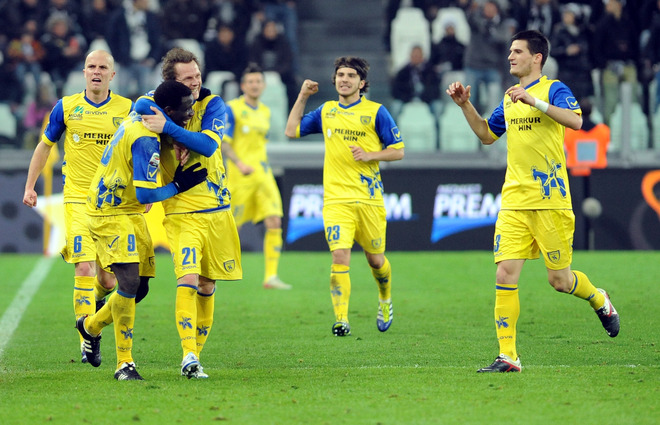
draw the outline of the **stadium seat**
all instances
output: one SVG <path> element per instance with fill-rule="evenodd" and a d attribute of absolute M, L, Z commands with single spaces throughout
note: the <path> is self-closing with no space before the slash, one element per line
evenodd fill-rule
<path fill-rule="evenodd" d="M 431 25 L 432 37 L 432 42 L 438 44 L 445 34 L 445 28 L 448 23 L 452 23 L 455 29 L 456 39 L 464 45 L 466 46 L 469 44 L 471 32 L 465 13 L 461 8 L 455 7 L 448 7 L 446 8 L 441 8 Z"/>
<path fill-rule="evenodd" d="M 204 81 L 204 86 L 210 89 L 215 94 L 219 94 L 226 101 L 236 98 L 240 95 L 239 83 L 235 79 L 235 75 L 229 71 L 213 71 L 208 73 Z"/>
<path fill-rule="evenodd" d="M 621 151 L 623 147 L 624 125 L 629 125 L 630 131 L 630 150 L 637 151 L 648 149 L 648 143 L 649 131 L 646 116 L 642 110 L 641 105 L 635 101 L 630 104 L 630 115 L 628 123 L 624 123 L 624 109 L 621 103 L 617 105 L 610 119 L 611 138 L 610 151 L 616 152 Z"/>
<path fill-rule="evenodd" d="M 431 41 L 430 26 L 421 9 L 413 7 L 401 7 L 392 22 L 390 38 L 391 44 L 391 64 L 392 62 L 391 74 L 395 73 L 410 60 L 410 52 L 413 46 L 420 45 L 426 58 L 430 58 L 431 46 Z"/>
<path fill-rule="evenodd" d="M 5 103 L 0 103 L 0 136 L 3 136 L 9 139 L 14 139 L 17 134 L 17 122 L 16 118 L 12 112 L 10 106 Z"/>
<path fill-rule="evenodd" d="M 437 135 L 436 120 L 434 116 L 431 112 L 427 103 L 420 101 L 413 101 L 404 104 L 397 120 L 398 127 L 401 133 L 405 146 L 406 152 L 426 152 L 435 151 L 437 147 Z"/>
<path fill-rule="evenodd" d="M 266 87 L 261 97 L 261 102 L 270 108 L 271 112 L 271 124 L 269 138 L 270 142 L 283 142 L 287 140 L 284 133 L 288 116 L 288 100 L 285 86 L 281 80 L 280 75 L 276 72 L 267 70 L 264 74 Z"/>
<path fill-rule="evenodd" d="M 90 43 L 87 54 L 88 53 L 97 50 L 103 50 L 109 52 L 111 52 L 110 48 L 107 42 L 104 38 L 96 38 Z"/>
<path fill-rule="evenodd" d="M 480 143 L 467 122 L 460 108 L 454 104 L 448 103 L 445 107 L 441 115 L 439 124 L 440 130 L 440 141 L 439 139 L 440 150 L 444 152 L 478 152 Z"/>
<path fill-rule="evenodd" d="M 70 72 L 65 83 L 63 87 L 63 96 L 72 95 L 80 92 L 84 90 L 86 86 L 86 82 L 85 77 L 81 69 L 76 68 Z"/>

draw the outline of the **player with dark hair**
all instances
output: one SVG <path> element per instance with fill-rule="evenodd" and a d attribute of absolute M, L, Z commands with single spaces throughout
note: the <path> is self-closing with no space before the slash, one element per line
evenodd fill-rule
<path fill-rule="evenodd" d="M 132 355 L 133 333 L 135 318 L 135 298 L 141 283 L 155 275 L 154 250 L 143 213 L 145 209 L 144 205 L 165 200 L 190 189 L 206 180 L 207 170 L 198 163 L 185 169 L 179 164 L 171 182 L 161 187 L 157 187 L 157 178 L 160 166 L 161 140 L 159 135 L 150 131 L 142 124 L 140 115 L 133 112 L 122 124 L 106 148 L 88 192 L 87 201 L 88 226 L 97 249 L 101 266 L 112 270 L 118 280 L 118 289 L 95 315 L 80 317 L 75 324 L 84 341 L 89 363 L 98 368 L 101 362 L 100 348 L 101 330 L 110 323 L 114 323 L 117 359 L 117 369 L 114 376 L 116 380 L 143 380 L 136 369 Z M 154 100 L 177 125 L 185 125 L 193 116 L 193 93 L 183 84 L 166 80 L 154 92 Z"/>
<path fill-rule="evenodd" d="M 35 187 L 37 180 L 45 165 L 52 149 L 63 134 L 64 157 L 62 168 L 66 244 L 61 253 L 66 262 L 74 264 L 73 306 L 76 318 L 93 314 L 105 301 L 105 296 L 114 290 L 116 282 L 114 275 L 97 266 L 97 252 L 88 230 L 85 204 L 88 189 L 105 147 L 124 118 L 128 116 L 132 106 L 131 100 L 110 91 L 109 86 L 115 75 L 114 60 L 111 54 L 102 50 L 94 50 L 87 55 L 83 71 L 86 82 L 85 91 L 61 98 L 51 111 L 48 124 L 30 162 L 23 201 L 26 206 L 35 207 L 37 202 Z M 83 363 L 87 362 L 85 350 L 81 348 Z"/>
<path fill-rule="evenodd" d="M 362 96 L 370 86 L 367 77 L 369 66 L 366 60 L 358 57 L 341 57 L 335 60 L 332 81 L 339 95 L 338 101 L 327 101 L 315 110 L 304 115 L 304 110 L 310 96 L 318 92 L 318 82 L 305 80 L 295 103 L 289 115 L 285 132 L 288 137 L 296 138 L 315 133 L 323 133 L 325 141 L 325 154 L 323 178 L 324 194 L 323 218 L 326 238 L 332 257 L 330 288 L 336 321 L 332 327 L 332 333 L 337 336 L 348 336 L 351 331 L 348 318 L 348 309 L 351 287 L 349 272 L 351 249 L 355 241 L 362 247 L 379 289 L 377 328 L 382 332 L 388 330 L 393 320 L 393 310 L 391 298 L 391 266 L 385 255 L 387 221 L 383 198 L 383 188 L 379 166 L 379 161 L 395 161 L 404 158 L 404 145 L 395 122 L 385 107 Z"/>
<path fill-rule="evenodd" d="M 240 241 L 231 209 L 230 198 L 222 154 L 220 149 L 225 127 L 226 106 L 222 98 L 203 88 L 198 59 L 190 52 L 180 48 L 173 48 L 163 57 L 162 74 L 164 81 L 178 81 L 190 88 L 195 100 L 193 106 L 194 116 L 183 128 L 174 124 L 157 109 L 149 96 L 141 97 L 136 103 L 136 111 L 143 114 L 143 122 L 152 131 L 161 132 L 184 144 L 187 149 L 182 150 L 176 145 L 169 144 L 162 152 L 161 170 L 164 183 L 172 181 L 180 156 L 202 164 L 208 171 L 208 177 L 205 183 L 163 202 L 165 215 L 164 224 L 172 254 L 177 282 L 175 313 L 175 322 L 180 338 L 183 355 L 181 374 L 189 378 L 208 378 L 199 361 L 199 357 L 213 325 L 213 321 L 216 280 L 240 280 L 242 276 Z"/>
<path fill-rule="evenodd" d="M 494 314 L 500 354 L 491 365 L 478 370 L 478 372 L 520 372 L 521 364 L 516 348 L 516 327 L 520 311 L 518 292 L 518 281 L 526 259 L 537 259 L 541 253 L 545 261 L 549 282 L 555 290 L 587 300 L 597 314 L 610 337 L 615 337 L 619 331 L 619 317 L 606 292 L 595 287 L 584 273 L 571 269 L 573 236 L 575 226 L 563 143 L 565 126 L 577 131 L 582 125 L 580 106 L 568 87 L 558 80 L 550 80 L 541 73 L 549 52 L 549 43 L 544 35 L 534 29 L 517 33 L 512 39 L 509 56 L 510 74 L 520 79 L 519 83 L 506 90 L 503 100 L 486 121 L 481 117 L 470 101 L 470 86 L 464 87 L 459 81 L 450 84 L 446 92 L 461 109 L 473 131 L 485 145 L 491 145 L 507 131 L 507 168 L 502 193 L 502 204 L 495 227 L 494 244 L 494 259 L 497 266 L 495 289 L 496 297 Z"/>
<path fill-rule="evenodd" d="M 241 77 L 240 84 L 243 95 L 229 102 L 227 110 L 227 128 L 222 143 L 223 155 L 229 159 L 227 166 L 229 186 L 232 197 L 232 210 L 238 227 L 249 221 L 256 223 L 263 221 L 266 228 L 263 242 L 264 262 L 264 273 L 263 288 L 291 290 L 292 286 L 282 281 L 278 276 L 278 267 L 283 243 L 281 219 L 283 215 L 281 195 L 268 160 L 266 146 L 270 129 L 271 108 L 259 101 L 265 87 L 264 73 L 258 65 L 251 63 L 244 71 Z"/>

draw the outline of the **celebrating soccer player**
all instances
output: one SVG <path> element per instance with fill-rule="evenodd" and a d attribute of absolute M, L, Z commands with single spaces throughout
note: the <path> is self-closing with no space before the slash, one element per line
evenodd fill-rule
<path fill-rule="evenodd" d="M 351 289 L 351 281 L 349 273 L 351 249 L 355 241 L 362 247 L 379 289 L 377 328 L 382 332 L 388 330 L 393 320 L 393 310 L 391 296 L 391 265 L 385 256 L 386 234 L 386 214 L 383 198 L 383 188 L 378 161 L 395 161 L 404 158 L 404 145 L 395 122 L 385 107 L 362 96 L 370 86 L 367 77 L 369 66 L 366 60 L 356 57 L 341 57 L 335 60 L 333 81 L 339 96 L 339 101 L 327 101 L 315 110 L 303 116 L 309 97 L 318 91 L 318 82 L 305 80 L 289 115 L 285 132 L 288 137 L 296 138 L 315 133 L 323 133 L 325 142 L 325 153 L 323 177 L 324 197 L 323 216 L 326 239 L 332 254 L 330 290 L 336 320 L 332 327 L 332 333 L 337 336 L 345 336 L 351 333 L 348 316 L 348 308 Z"/>
<path fill-rule="evenodd" d="M 573 237 L 575 224 L 563 145 L 565 126 L 577 130 L 582 126 L 581 108 L 569 88 L 559 80 L 550 80 L 541 73 L 548 56 L 549 46 L 547 38 L 538 31 L 528 30 L 517 33 L 512 39 L 509 57 L 510 73 L 519 79 L 519 83 L 506 90 L 503 100 L 486 121 L 481 117 L 470 101 L 470 86 L 465 87 L 459 82 L 451 83 L 446 91 L 461 109 L 473 131 L 485 145 L 491 145 L 507 131 L 507 168 L 502 193 L 502 202 L 495 228 L 494 243 L 494 259 L 497 266 L 495 288 L 496 297 L 494 314 L 500 354 L 491 365 L 481 368 L 477 372 L 520 372 L 521 364 L 516 347 L 516 326 L 520 311 L 518 284 L 523 265 L 527 259 L 537 259 L 540 251 L 547 269 L 549 282 L 555 290 L 587 300 L 597 314 L 610 338 L 619 333 L 619 317 L 606 292 L 594 286 L 583 272 L 571 270 Z"/>

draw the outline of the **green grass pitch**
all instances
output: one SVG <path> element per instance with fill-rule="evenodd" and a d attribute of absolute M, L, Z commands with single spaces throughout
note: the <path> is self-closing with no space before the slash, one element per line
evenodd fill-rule
<path fill-rule="evenodd" d="M 660 252 L 575 252 L 573 267 L 586 273 L 595 285 L 607 289 L 622 319 L 619 337 L 609 339 L 587 302 L 555 292 L 548 284 L 542 260 L 527 262 L 520 283 L 521 315 L 518 325 L 518 347 L 523 365 L 521 374 L 476 374 L 476 369 L 491 363 L 498 353 L 493 320 L 495 267 L 490 252 L 389 252 L 393 273 L 394 324 L 386 334 L 376 329 L 377 289 L 362 253 L 354 251 L 351 270 L 352 290 L 350 309 L 352 335 L 344 338 L 332 337 L 331 326 L 334 321 L 329 292 L 330 253 L 284 252 L 279 276 L 295 286 L 291 292 L 261 289 L 263 267 L 260 253 L 243 254 L 244 280 L 218 284 L 214 327 L 201 359 L 209 380 L 188 380 L 180 376 L 181 350 L 174 322 L 175 282 L 169 255 L 157 256 L 157 278 L 152 280 L 150 295 L 138 306 L 134 338 L 134 355 L 144 382 L 118 382 L 113 379 L 115 364 L 113 329 L 105 329 L 102 343 L 103 363 L 98 369 L 81 363 L 72 310 L 72 267 L 57 258 L 33 298 L 21 297 L 20 287 L 43 256 L 0 255 L 0 324 L 0 343 L 5 342 L 0 359 L 0 422 L 4 424 L 193 424 L 216 423 L 241 424 L 364 424 L 373 425 L 426 424 L 660 424 Z M 13 312 L 25 310 L 13 334 L 8 334 Z"/>

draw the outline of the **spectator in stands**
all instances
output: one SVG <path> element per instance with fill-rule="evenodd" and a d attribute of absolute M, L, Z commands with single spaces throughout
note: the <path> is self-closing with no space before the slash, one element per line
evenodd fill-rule
<path fill-rule="evenodd" d="M 210 8 L 209 2 L 205 0 L 161 0 L 161 18 L 163 33 L 166 40 L 170 41 L 178 39 L 193 39 L 202 43 L 207 24 Z"/>
<path fill-rule="evenodd" d="M 526 29 L 535 29 L 547 35 L 552 34 L 554 26 L 561 21 L 561 13 L 556 0 L 529 0 L 528 7 L 522 9 L 522 21 L 519 21 L 520 26 Z"/>
<path fill-rule="evenodd" d="M 455 23 L 451 21 L 447 21 L 444 28 L 444 36 L 439 42 L 432 45 L 431 60 L 435 70 L 441 80 L 443 74 L 448 71 L 455 71 L 463 69 L 464 56 L 466 46 L 456 39 Z"/>
<path fill-rule="evenodd" d="M 43 69 L 48 72 L 56 88 L 56 95 L 58 98 L 63 96 L 63 87 L 67 79 L 70 72 L 77 67 L 82 66 L 81 62 L 83 61 L 87 46 L 83 35 L 72 30 L 69 19 L 66 15 L 61 15 L 56 13 L 50 16 L 46 24 L 47 32 L 42 36 L 41 41 L 45 49 L 46 53 L 43 64 Z"/>
<path fill-rule="evenodd" d="M 285 36 L 280 33 L 277 22 L 268 19 L 263 25 L 261 34 L 255 38 L 249 48 L 249 62 L 254 62 L 260 66 L 265 72 L 274 71 L 278 73 L 284 85 L 286 86 L 289 108 L 294 104 L 298 94 L 296 78 L 292 66 L 292 52 L 288 41 Z"/>
<path fill-rule="evenodd" d="M 90 4 L 88 4 L 83 13 L 83 23 L 82 21 L 83 33 L 89 45 L 90 45 L 96 40 L 101 39 L 105 40 L 106 29 L 112 10 L 114 10 L 107 0 L 92 0 Z"/>
<path fill-rule="evenodd" d="M 125 0 L 123 6 L 114 11 L 110 16 L 106 39 L 116 62 L 121 66 L 122 71 L 118 76 L 118 92 L 128 97 L 136 97 L 147 92 L 154 86 L 152 75 L 155 67 L 159 62 L 162 54 L 161 37 L 161 24 L 157 15 L 149 9 L 149 0 Z M 137 83 L 137 87 L 133 87 L 133 83 Z"/>
<path fill-rule="evenodd" d="M 213 0 L 211 6 L 205 37 L 205 41 L 212 41 L 217 35 L 220 25 L 227 25 L 233 28 L 236 38 L 247 44 L 247 35 L 252 23 L 253 17 L 258 9 L 257 0 Z"/>
<path fill-rule="evenodd" d="M 47 11 L 45 7 L 44 0 L 14 0 L 3 2 L 0 6 L 0 24 L 4 34 L 10 37 L 15 37 L 19 36 L 26 22 L 32 20 L 36 22 L 37 31 L 36 36 L 41 37 L 47 16 Z"/>
<path fill-rule="evenodd" d="M 292 55 L 292 70 L 295 75 L 299 70 L 298 55 L 299 57 L 298 25 L 297 0 L 259 0 L 266 21 L 272 20 L 278 23 L 282 26 L 284 35 L 288 41 Z"/>
<path fill-rule="evenodd" d="M 508 43 L 511 35 L 508 24 L 500 12 L 500 8 L 497 2 L 493 0 L 487 0 L 482 4 L 475 0 L 472 4 L 466 15 L 471 31 L 470 41 L 465 52 L 465 61 L 466 85 L 471 85 L 472 103 L 479 112 L 493 109 L 498 102 L 503 79 L 503 67 L 507 64 L 501 59 L 507 56 Z M 497 97 L 489 95 L 489 87 L 496 87 Z M 486 93 L 482 93 L 482 88 L 486 89 Z"/>
<path fill-rule="evenodd" d="M 5 103 L 9 105 L 12 112 L 16 115 L 19 113 L 23 96 L 20 80 L 17 79 L 14 69 L 10 67 L 8 62 L 0 50 L 0 80 L 3 84 L 0 84 L 0 103 Z"/>
<path fill-rule="evenodd" d="M 24 91 L 28 91 L 30 89 L 26 84 L 25 75 L 31 75 L 34 81 L 34 88 L 39 86 L 41 78 L 42 67 L 41 62 L 45 57 L 46 53 L 44 48 L 40 41 L 35 38 L 35 30 L 30 28 L 36 23 L 33 20 L 28 22 L 19 38 L 11 40 L 7 49 L 7 57 L 15 71 L 17 79 L 23 82 L 22 86 Z"/>
<path fill-rule="evenodd" d="M 551 37 L 552 45 L 552 56 L 557 60 L 558 72 L 557 78 L 567 84 L 572 90 L 576 98 L 585 99 L 594 95 L 594 91 L 591 74 L 592 65 L 590 61 L 589 42 L 589 35 L 587 29 L 577 19 L 581 17 L 579 7 L 571 3 L 564 6 L 562 12 L 562 22 L 557 25 Z"/>
<path fill-rule="evenodd" d="M 603 106 L 602 111 L 605 123 L 610 124 L 610 118 L 619 100 L 619 87 L 622 82 L 630 83 L 633 88 L 633 99 L 636 99 L 637 81 L 637 74 L 636 61 L 638 57 L 639 35 L 630 18 L 624 9 L 624 0 L 606 0 L 606 11 L 597 24 L 593 39 L 592 51 L 596 67 L 601 70 L 601 78 L 603 99 Z"/>
<path fill-rule="evenodd" d="M 236 82 L 240 79 L 243 71 L 247 65 L 247 51 L 244 40 L 237 38 L 232 27 L 228 25 L 221 24 L 214 39 L 206 43 L 205 48 L 205 70 L 206 76 L 209 72 L 216 71 L 231 71 L 235 76 Z"/>
<path fill-rule="evenodd" d="M 37 88 L 37 93 L 36 97 L 27 103 L 23 119 L 23 149 L 34 150 L 39 140 L 44 119 L 50 112 L 57 102 L 57 100 L 50 84 L 44 81 Z"/>
<path fill-rule="evenodd" d="M 65 15 L 69 20 L 70 29 L 77 33 L 82 33 L 81 23 L 82 19 L 79 18 L 83 15 L 79 13 L 80 6 L 76 0 L 47 0 L 46 15 L 46 19 L 47 19 L 55 15 Z"/>
<path fill-rule="evenodd" d="M 394 99 L 390 111 L 396 121 L 404 104 L 416 100 L 420 100 L 428 104 L 431 111 L 436 119 L 436 124 L 441 111 L 440 92 L 440 81 L 433 67 L 433 64 L 425 59 L 421 46 L 417 45 L 412 47 L 410 55 L 410 61 L 402 68 L 397 73 L 392 81 L 391 92 Z"/>
<path fill-rule="evenodd" d="M 645 79 L 648 83 L 654 78 L 656 82 L 656 93 L 650 93 L 650 107 L 652 112 L 656 113 L 660 104 L 660 0 L 656 0 L 655 11 L 651 14 L 652 18 L 647 32 L 648 36 L 643 46 L 642 55 Z M 656 127 L 655 132 L 660 132 Z"/>

